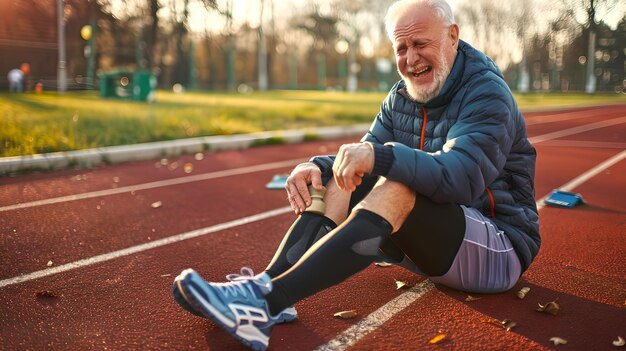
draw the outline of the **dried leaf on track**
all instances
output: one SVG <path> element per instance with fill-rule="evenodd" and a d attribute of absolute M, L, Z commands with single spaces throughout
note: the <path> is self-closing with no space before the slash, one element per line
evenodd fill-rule
<path fill-rule="evenodd" d="M 568 341 L 562 338 L 558 337 L 553 337 L 549 339 L 553 344 L 559 346 L 557 345 L 567 344 L 568 342 Z"/>
<path fill-rule="evenodd" d="M 343 311 L 335 313 L 334 316 L 337 317 L 344 319 L 348 319 L 355 318 L 358 314 L 356 310 L 345 310 L 347 311 Z"/>
<path fill-rule="evenodd" d="M 160 208 L 162 205 L 162 201 L 158 201 L 151 204 L 151 206 L 152 208 L 157 209 L 155 208 Z"/>
<path fill-rule="evenodd" d="M 502 321 L 495 319 L 485 319 L 481 321 L 484 323 L 488 323 L 497 326 L 506 330 L 509 331 L 516 326 L 517 326 L 517 323 L 511 320 L 507 319 L 502 320 Z"/>
<path fill-rule="evenodd" d="M 468 295 L 465 299 L 466 302 L 470 302 L 482 299 L 482 297 L 474 297 L 470 295 Z"/>
<path fill-rule="evenodd" d="M 530 290 L 530 287 L 523 287 L 522 289 L 517 292 L 517 297 L 520 299 L 524 299 L 526 295 Z"/>
<path fill-rule="evenodd" d="M 438 335 L 432 338 L 429 342 L 429 344 L 436 344 L 440 342 L 445 339 L 446 335 L 444 334 L 438 334 Z"/>
<path fill-rule="evenodd" d="M 511 320 L 506 319 L 502 321 L 502 327 L 508 331 L 509 331 L 513 328 L 517 326 L 517 323 Z"/>
<path fill-rule="evenodd" d="M 411 287 L 411 284 L 409 282 L 405 281 L 403 281 L 395 280 L 395 282 L 398 290 L 399 289 L 406 289 Z"/>
<path fill-rule="evenodd" d="M 612 343 L 614 346 L 621 347 L 625 345 L 626 343 L 626 341 L 620 336 L 618 336 L 618 339 L 613 341 Z"/>
<path fill-rule="evenodd" d="M 544 305 L 538 304 L 539 306 L 537 309 L 537 311 L 548 313 L 555 316 L 559 313 L 560 307 L 556 301 L 551 301 Z"/>
<path fill-rule="evenodd" d="M 60 297 L 56 294 L 50 291 L 46 290 L 41 290 L 43 291 L 38 291 L 34 294 L 37 298 L 48 299 L 56 298 Z"/>
<path fill-rule="evenodd" d="M 53 266 L 53 262 L 51 260 L 47 262 L 47 267 L 52 267 Z"/>
<path fill-rule="evenodd" d="M 184 172 L 188 174 L 193 172 L 194 168 L 193 164 L 189 163 L 186 163 L 184 166 Z"/>
<path fill-rule="evenodd" d="M 204 159 L 204 154 L 202 153 L 197 153 L 194 155 L 194 159 L 198 161 L 200 161 Z"/>
<path fill-rule="evenodd" d="M 375 265 L 379 267 L 388 267 L 392 266 L 392 264 L 385 262 L 376 262 Z"/>

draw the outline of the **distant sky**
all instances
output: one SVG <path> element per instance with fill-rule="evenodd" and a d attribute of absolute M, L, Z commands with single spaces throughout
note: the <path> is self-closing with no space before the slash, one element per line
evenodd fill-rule
<path fill-rule="evenodd" d="M 261 0 L 231 0 L 233 4 L 233 16 L 236 22 L 235 24 L 247 22 L 254 27 L 258 25 Z M 196 8 L 192 8 L 191 15 L 192 19 L 191 24 L 192 30 L 196 31 L 203 32 L 207 25 L 219 28 L 223 28 L 223 18 L 215 18 L 215 13 L 209 19 L 207 15 L 199 5 L 192 3 Z M 275 14 L 276 17 L 288 15 L 300 8 L 303 8 L 311 0 L 274 0 Z M 620 5 L 608 14 L 601 13 L 604 21 L 614 28 L 619 21 L 626 13 L 626 1 L 622 1 Z M 118 16 L 123 17 L 125 8 L 134 1 L 143 5 L 146 2 L 142 0 L 112 0 L 113 10 Z M 543 8 L 550 8 L 551 4 L 558 3 L 560 0 L 534 0 L 535 4 Z M 448 2 L 454 10 L 460 5 L 475 0 L 448 0 Z M 323 8 L 324 4 L 328 4 L 331 0 L 316 0 L 315 2 Z M 221 8 L 225 8 L 228 0 L 216 0 Z M 174 2 L 182 5 L 182 0 L 163 0 L 163 2 Z M 584 13 L 580 13 L 577 19 L 580 22 L 584 22 Z M 549 16 L 549 10 L 548 13 L 540 12 L 537 15 L 544 17 Z M 270 1 L 266 0 L 266 15 L 269 14 L 268 5 Z M 503 0 L 492 0 L 495 2 L 500 2 Z M 384 15 L 385 14 L 381 14 L 381 22 Z"/>
<path fill-rule="evenodd" d="M 192 32 L 201 33 L 206 31 L 219 32 L 225 30 L 226 22 L 224 17 L 213 12 L 208 13 L 198 2 L 191 1 L 190 16 L 190 25 Z M 258 26 L 261 6 L 261 0 L 230 0 L 233 5 L 233 26 L 235 30 L 241 25 L 246 23 L 253 28 Z M 274 8 L 274 16 L 278 26 L 281 19 L 289 17 L 299 12 L 304 13 L 307 4 L 311 4 L 313 0 L 273 0 Z M 538 9 L 536 13 L 536 19 L 540 28 L 546 28 L 548 23 L 555 15 L 554 9 L 561 0 L 533 0 Z M 521 46 L 516 40 L 508 40 L 501 45 L 501 49 L 511 54 L 509 58 L 501 58 L 499 64 L 506 64 L 510 60 L 517 62 L 522 59 Z M 626 1 L 622 1 L 619 5 L 608 14 L 604 11 L 599 11 L 599 16 L 614 29 L 626 11 Z M 112 0 L 114 13 L 120 17 L 130 14 L 123 10 L 132 7 L 134 3 L 144 6 L 146 0 Z M 330 11 L 328 5 L 332 0 L 316 0 L 312 3 L 319 5 L 321 13 Z M 268 22 L 271 17 L 270 0 L 265 0 L 264 23 Z M 464 4 L 474 0 L 447 0 L 454 10 Z M 470 36 L 472 31 L 465 31 L 461 27 L 461 38 L 473 43 L 475 39 Z M 160 0 L 164 3 L 175 4 L 181 9 L 183 0 Z M 226 9 L 228 0 L 216 0 L 221 9 Z M 578 15 L 577 19 L 580 24 L 585 22 L 585 14 L 581 11 Z M 165 7 L 160 14 L 167 18 L 169 9 Z M 383 21 L 384 13 L 380 13 L 380 21 Z M 499 3 L 503 0 L 492 0 Z"/>

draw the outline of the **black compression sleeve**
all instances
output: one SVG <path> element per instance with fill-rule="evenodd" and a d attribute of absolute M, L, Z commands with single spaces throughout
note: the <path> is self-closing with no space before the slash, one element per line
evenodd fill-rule
<path fill-rule="evenodd" d="M 364 269 L 378 258 L 378 250 L 383 238 L 391 233 L 392 227 L 387 221 L 375 213 L 362 209 L 353 212 L 347 220 L 335 230 L 315 244 L 303 257 L 297 264 L 273 280 L 273 288 L 271 294 L 265 295 L 273 315 L 300 300 L 341 282 L 356 273 Z"/>
<path fill-rule="evenodd" d="M 310 212 L 303 212 L 292 225 L 283 239 L 271 262 L 265 270 L 271 277 L 275 277 L 283 273 L 296 263 L 305 252 L 317 241 L 337 226 L 332 220 L 324 216 Z"/>

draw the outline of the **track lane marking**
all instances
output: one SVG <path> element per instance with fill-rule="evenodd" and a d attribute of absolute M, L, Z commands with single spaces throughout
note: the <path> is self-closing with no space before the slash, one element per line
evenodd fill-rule
<path fill-rule="evenodd" d="M 530 142 L 534 144 L 562 137 L 585 132 L 593 130 L 607 127 L 624 123 L 626 123 L 626 115 L 621 117 L 615 118 L 608 120 L 596 122 L 553 132 L 529 138 Z"/>
<path fill-rule="evenodd" d="M 145 190 L 182 184 L 226 177 L 235 175 L 239 175 L 292 166 L 309 159 L 299 158 L 301 159 L 295 159 L 264 164 L 237 168 L 194 175 L 171 179 L 152 182 L 128 186 L 117 188 L 52 198 L 22 203 L 0 207 L 0 212 L 59 203 L 112 195 L 135 191 Z"/>
<path fill-rule="evenodd" d="M 264 164 L 202 174 L 129 186 L 118 188 L 65 196 L 34 201 L 0 207 L 0 212 L 39 206 L 59 203 L 112 195 L 128 192 L 141 190 L 145 190 L 200 181 L 273 169 L 289 166 L 308 160 L 303 158 Z M 545 134 L 529 138 L 530 142 L 535 144 L 562 137 L 602 128 L 619 124 L 626 123 L 626 117 L 620 117 L 609 120 L 602 121 Z"/>
<path fill-rule="evenodd" d="M 347 329 L 329 342 L 314 349 L 314 351 L 335 351 L 344 350 L 353 345 L 365 336 L 382 325 L 394 316 L 423 296 L 434 288 L 434 284 L 430 280 L 426 279 L 390 301 Z"/>
<path fill-rule="evenodd" d="M 16 277 L 5 279 L 0 281 L 0 288 L 29 281 L 80 268 L 145 251 L 167 245 L 198 237 L 217 232 L 239 226 L 267 219 L 293 211 L 290 206 L 280 208 L 250 216 L 183 233 L 150 242 L 103 254 L 72 262 L 55 267 L 21 275 Z"/>
<path fill-rule="evenodd" d="M 555 140 L 551 141 L 543 142 L 542 146 L 555 147 L 560 147 L 583 148 L 597 148 L 612 149 L 610 148 L 619 149 L 626 149 L 626 142 L 603 142 L 572 140 Z"/>
<path fill-rule="evenodd" d="M 545 114 L 537 115 L 539 116 L 525 118 L 526 126 L 551 123 L 555 122 L 576 120 L 577 119 L 581 119 L 594 117 L 594 110 L 583 110 L 581 111 L 572 111 L 575 112 L 585 112 L 590 114 L 584 114 L 568 112 L 561 112 Z M 611 113 L 618 112 L 616 111 Z"/>
<path fill-rule="evenodd" d="M 315 349 L 315 351 L 342 351 L 355 344 L 361 339 L 379 327 L 396 314 L 400 312 L 423 296 L 434 288 L 434 284 L 428 284 L 429 280 L 427 279 L 414 287 L 395 298 L 379 308 L 357 323 L 336 336 L 335 338 Z M 577 187 L 609 167 L 617 163 L 626 158 L 626 149 L 619 153 L 581 174 L 559 188 L 565 191 L 570 191 Z M 545 207 L 544 200 L 548 198 L 549 194 L 536 201 L 538 211 Z"/>

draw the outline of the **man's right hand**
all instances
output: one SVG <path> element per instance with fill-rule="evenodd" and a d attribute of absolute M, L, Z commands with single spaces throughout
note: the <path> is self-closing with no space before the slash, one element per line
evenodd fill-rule
<path fill-rule="evenodd" d="M 311 184 L 315 189 L 322 190 L 323 186 L 321 176 L 321 171 L 318 166 L 311 162 L 305 162 L 296 166 L 287 179 L 285 187 L 288 195 L 288 200 L 295 213 L 298 215 L 302 213 L 311 203 L 311 197 L 308 190 L 308 185 Z"/>

